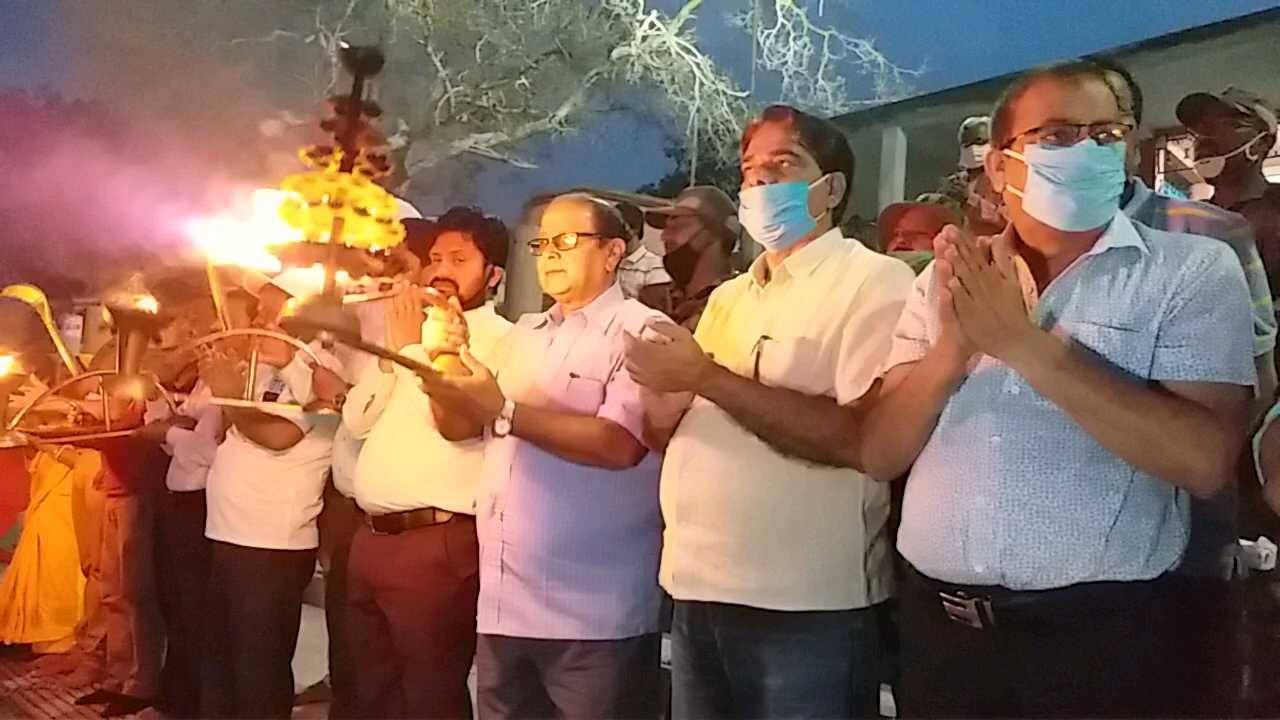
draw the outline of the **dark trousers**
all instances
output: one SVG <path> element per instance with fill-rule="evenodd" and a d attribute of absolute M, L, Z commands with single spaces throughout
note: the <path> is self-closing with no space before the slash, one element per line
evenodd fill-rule
<path fill-rule="evenodd" d="M 160 496 L 157 520 L 158 541 L 156 545 L 157 572 L 160 607 L 164 623 L 166 647 L 161 675 L 161 695 L 167 714 L 181 718 L 197 717 L 200 712 L 201 667 L 205 659 L 206 596 L 210 569 L 210 543 L 205 536 L 206 506 L 205 491 L 165 492 Z"/>
<path fill-rule="evenodd" d="M 353 612 L 347 625 L 355 675 L 357 717 L 470 718 L 472 710 L 467 680 L 475 651 L 477 600 L 479 586 L 478 551 L 474 517 L 457 514 L 450 522 L 416 528 L 396 535 L 376 535 L 367 527 L 360 527 L 351 546 L 349 598 Z"/>
<path fill-rule="evenodd" d="M 590 641 L 529 639 L 480 634 L 477 647 L 479 720 L 539 720 L 545 718 L 596 720 L 655 718 L 659 715 L 660 658 L 661 636 L 656 633 L 626 639 Z"/>
<path fill-rule="evenodd" d="M 349 600 L 349 558 L 353 539 L 357 530 L 364 523 L 364 515 L 354 500 L 343 496 L 329 481 L 325 491 L 323 509 L 318 519 L 320 561 L 324 574 L 324 604 L 328 641 L 329 680 L 333 695 L 329 716 L 335 718 L 352 717 L 355 713 L 355 670 L 349 640 L 351 633 L 347 626 L 354 611 Z"/>
<path fill-rule="evenodd" d="M 204 663 L 202 702 L 204 717 L 289 718 L 295 694 L 291 663 L 298 637 L 304 590 L 315 572 L 316 550 L 267 550 L 212 541 L 207 632 L 209 652 Z"/>
<path fill-rule="evenodd" d="M 896 695 L 900 717 L 1168 717 L 1195 713 L 1188 696 L 1197 673 L 1209 672 L 1202 657 L 1188 657 L 1182 654 L 1184 633 L 1200 631 L 1185 619 L 1177 588 L 1168 578 L 1142 583 L 1099 583 L 1001 601 L 999 591 L 992 591 L 994 625 L 978 629 L 949 618 L 938 595 L 939 586 L 909 568 L 900 604 L 902 674 Z"/>
<path fill-rule="evenodd" d="M 878 716 L 879 660 L 879 618 L 874 608 L 845 611 L 801 612 L 780 612 L 727 604 L 676 600 L 672 636 L 672 716 L 674 720 L 712 720 L 719 718 L 839 718 Z"/>

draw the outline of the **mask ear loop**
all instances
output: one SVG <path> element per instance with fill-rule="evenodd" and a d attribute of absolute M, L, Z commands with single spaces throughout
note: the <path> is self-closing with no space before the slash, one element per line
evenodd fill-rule
<path fill-rule="evenodd" d="M 1268 132 L 1261 132 L 1245 144 L 1242 149 L 1246 158 L 1251 162 L 1255 162 L 1260 158 L 1265 156 L 1265 149 L 1261 155 L 1255 155 L 1253 151 L 1253 147 L 1260 140 L 1264 139 L 1270 135 Z"/>

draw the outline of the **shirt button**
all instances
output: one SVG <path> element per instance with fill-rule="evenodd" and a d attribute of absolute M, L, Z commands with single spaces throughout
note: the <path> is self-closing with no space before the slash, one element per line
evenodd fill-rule
<path fill-rule="evenodd" d="M 981 563 L 977 563 L 973 565 L 973 570 L 977 573 L 982 574 L 985 570 L 985 565 Z"/>
<path fill-rule="evenodd" d="M 1020 385 L 1014 384 L 1009 388 L 1009 394 L 1016 396 L 1020 395 L 1021 390 Z"/>
<path fill-rule="evenodd" d="M 989 442 L 993 445 L 999 445 L 1002 441 L 1002 437 L 999 435 L 992 435 Z"/>

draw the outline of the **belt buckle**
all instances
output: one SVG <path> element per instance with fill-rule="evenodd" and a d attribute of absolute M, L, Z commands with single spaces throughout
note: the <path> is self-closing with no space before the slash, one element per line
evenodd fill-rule
<path fill-rule="evenodd" d="M 951 593 L 939 592 L 938 594 L 943 608 L 950 619 L 961 624 L 981 630 L 995 625 L 990 600 L 986 598 L 971 597 L 962 592 Z"/>

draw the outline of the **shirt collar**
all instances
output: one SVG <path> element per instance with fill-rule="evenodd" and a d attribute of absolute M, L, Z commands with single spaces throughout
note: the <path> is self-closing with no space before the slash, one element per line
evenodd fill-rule
<path fill-rule="evenodd" d="M 809 275 L 838 247 L 844 236 L 839 227 L 834 227 L 821 235 L 784 260 L 772 273 L 775 280 L 785 276 L 798 277 Z M 757 286 L 765 286 L 771 277 L 765 254 L 761 254 L 750 266 L 749 273 Z"/>
<path fill-rule="evenodd" d="M 626 300 L 619 283 L 615 282 L 608 289 L 579 311 L 584 317 L 588 326 L 603 331 L 607 328 L 615 314 L 616 308 Z M 558 326 L 564 322 L 565 316 L 561 304 L 557 303 L 542 315 L 533 327 L 540 329 L 550 324 Z"/>
<path fill-rule="evenodd" d="M 1138 231 L 1135 225 L 1124 212 L 1118 209 L 1108 227 L 1084 256 L 1095 256 L 1103 254 L 1109 250 L 1126 247 L 1137 248 L 1142 254 L 1149 254 L 1150 250 L 1146 242 Z"/>

